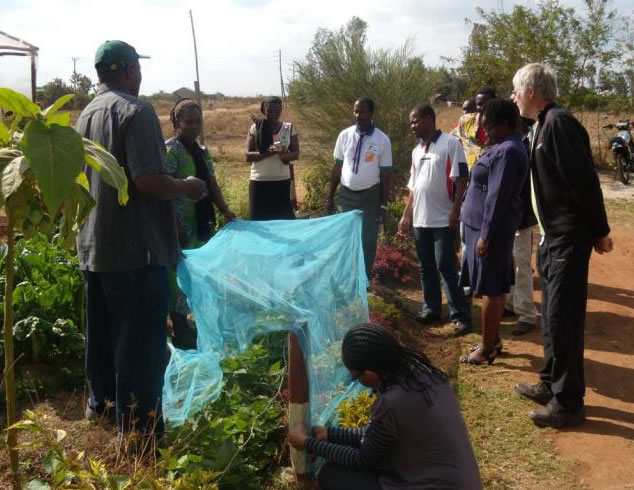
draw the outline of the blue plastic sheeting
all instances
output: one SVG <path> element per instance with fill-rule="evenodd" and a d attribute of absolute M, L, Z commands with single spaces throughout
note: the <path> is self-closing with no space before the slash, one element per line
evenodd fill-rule
<path fill-rule="evenodd" d="M 235 221 L 225 227 L 203 247 L 185 252 L 185 259 L 178 265 L 178 283 L 187 297 L 197 325 L 198 341 L 197 351 L 172 350 L 172 356 L 166 371 L 163 398 L 163 413 L 171 425 L 178 426 L 220 395 L 222 388 L 222 373 L 219 362 L 237 351 L 245 351 L 255 336 L 277 331 L 296 332 L 305 358 L 309 382 L 311 423 L 323 425 L 329 419 L 340 400 L 358 389 L 357 383 L 350 385 L 350 375 L 341 362 L 341 341 L 346 332 L 357 323 L 368 321 L 367 286 L 361 240 L 361 211 L 355 211 L 318 219 L 258 222 Z"/>

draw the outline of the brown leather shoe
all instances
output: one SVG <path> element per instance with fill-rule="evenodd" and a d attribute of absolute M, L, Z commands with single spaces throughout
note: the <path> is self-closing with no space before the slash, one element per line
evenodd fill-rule
<path fill-rule="evenodd" d="M 553 393 L 546 383 L 542 382 L 533 385 L 523 384 L 519 384 L 515 385 L 515 390 L 521 397 L 535 402 L 542 405 L 545 405 L 549 403 L 553 397 Z"/>
<path fill-rule="evenodd" d="M 575 411 L 570 411 L 551 401 L 547 406 L 539 408 L 530 412 L 529 416 L 538 427 L 551 427 L 558 428 L 570 425 L 578 425 L 584 422 L 585 418 L 585 410 L 583 406 Z"/>

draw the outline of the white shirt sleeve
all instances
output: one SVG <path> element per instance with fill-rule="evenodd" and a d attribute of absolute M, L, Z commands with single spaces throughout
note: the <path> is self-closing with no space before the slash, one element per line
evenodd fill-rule
<path fill-rule="evenodd" d="M 411 163 L 410 174 L 409 180 L 407 186 L 410 191 L 414 191 L 415 185 L 414 177 L 415 175 L 415 150 L 413 150 L 412 153 Z"/>
<path fill-rule="evenodd" d="M 380 152 L 379 159 L 379 167 L 392 167 L 392 157 L 391 142 L 388 136 L 386 135 Z"/>
<path fill-rule="evenodd" d="M 334 159 L 343 163 L 345 154 L 345 131 L 342 131 L 338 136 L 336 142 L 333 155 Z"/>
<path fill-rule="evenodd" d="M 449 137 L 448 152 L 451 163 L 450 178 L 467 177 L 468 175 L 468 171 L 465 154 L 462 146 L 459 140 L 451 136 Z"/>

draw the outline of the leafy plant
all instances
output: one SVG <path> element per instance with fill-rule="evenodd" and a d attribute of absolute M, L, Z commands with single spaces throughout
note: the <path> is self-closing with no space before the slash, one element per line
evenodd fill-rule
<path fill-rule="evenodd" d="M 373 275 L 382 281 L 395 281 L 401 284 L 407 284 L 411 279 L 409 272 L 409 259 L 401 250 L 395 249 L 385 245 L 378 245 L 373 270 Z"/>
<path fill-rule="evenodd" d="M 42 233 L 29 240 L 21 240 L 16 243 L 15 272 L 13 303 L 16 320 L 13 331 L 17 344 L 17 352 L 33 362 L 52 362 L 66 366 L 69 361 L 78 361 L 83 357 L 84 337 L 80 330 L 83 295 L 83 280 L 79 270 L 77 257 L 72 253 L 52 243 Z M 0 257 L 6 255 L 6 245 L 0 248 Z"/>
<path fill-rule="evenodd" d="M 45 110 L 22 95 L 7 88 L 0 88 L 0 108 L 11 113 L 10 126 L 0 121 L 0 170 L 1 174 L 0 199 L 8 219 L 5 266 L 4 331 L 5 375 L 8 426 L 13 426 L 16 421 L 13 326 L 14 319 L 13 302 L 15 269 L 14 264 L 16 245 L 15 234 L 18 230 L 28 239 L 38 232 L 51 233 L 56 217 L 61 216 L 59 242 L 67 246 L 72 246 L 80 226 L 95 203 L 89 191 L 89 183 L 83 168 L 88 165 L 98 172 L 105 182 L 117 189 L 120 203 L 125 204 L 128 198 L 127 189 L 127 178 L 123 169 L 112 156 L 97 144 L 81 137 L 70 125 L 70 113 L 58 111 L 74 96 L 70 94 L 62 97 Z M 13 487 L 20 488 L 15 429 L 9 429 L 7 439 Z"/>
<path fill-rule="evenodd" d="M 385 327 L 390 328 L 394 328 L 401 318 L 401 312 L 393 305 L 384 301 L 383 298 L 377 296 L 371 295 L 368 299 L 370 314 L 370 321 L 377 323 Z"/>
<path fill-rule="evenodd" d="M 362 428 L 367 426 L 370 422 L 370 416 L 372 407 L 376 399 L 375 395 L 367 391 L 363 391 L 353 398 L 341 402 L 337 410 L 339 426 L 343 428 Z"/>
<path fill-rule="evenodd" d="M 302 173 L 302 181 L 306 191 L 303 206 L 310 210 L 320 210 L 324 209 L 328 195 L 330 176 L 332 165 L 325 162 L 318 162 L 306 167 Z"/>

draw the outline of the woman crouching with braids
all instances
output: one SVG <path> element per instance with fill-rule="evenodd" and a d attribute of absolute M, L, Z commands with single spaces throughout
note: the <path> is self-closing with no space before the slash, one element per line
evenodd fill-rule
<path fill-rule="evenodd" d="M 206 182 L 208 187 L 208 196 L 196 202 L 184 197 L 173 200 L 180 245 L 182 249 L 196 248 L 207 242 L 212 236 L 215 226 L 215 218 L 214 203 L 224 217 L 225 223 L 235 219 L 235 215 L 229 208 L 224 199 L 215 177 L 213 161 L 207 149 L 196 142 L 201 130 L 202 114 L 200 106 L 192 100 L 186 98 L 178 100 L 169 115 L 176 134 L 166 142 L 167 152 L 167 172 L 174 177 L 182 179 L 196 177 Z M 175 267 L 170 272 L 170 316 L 173 327 L 173 345 L 183 349 L 196 349 L 196 332 L 188 326 L 187 316 L 189 309 L 185 296 L 177 286 Z"/>
<path fill-rule="evenodd" d="M 347 333 L 342 343 L 342 358 L 353 379 L 376 391 L 378 396 L 373 406 L 369 425 L 362 429 L 350 429 L 313 427 L 314 437 L 308 437 L 304 426 L 295 427 L 289 434 L 290 443 L 297 449 L 302 449 L 328 460 L 317 475 L 321 490 L 481 489 L 479 471 L 457 401 L 445 375 L 431 364 L 426 356 L 401 346 L 388 330 L 373 324 L 359 324 Z"/>
<path fill-rule="evenodd" d="M 279 97 L 268 97 L 261 103 L 261 111 L 265 118 L 257 119 L 248 131 L 246 160 L 251 163 L 251 172 L 249 186 L 249 220 L 260 220 L 295 219 L 294 210 L 296 203 L 293 168 L 290 162 L 299 158 L 299 143 L 297 131 L 291 123 L 281 121 L 282 101 Z"/>

